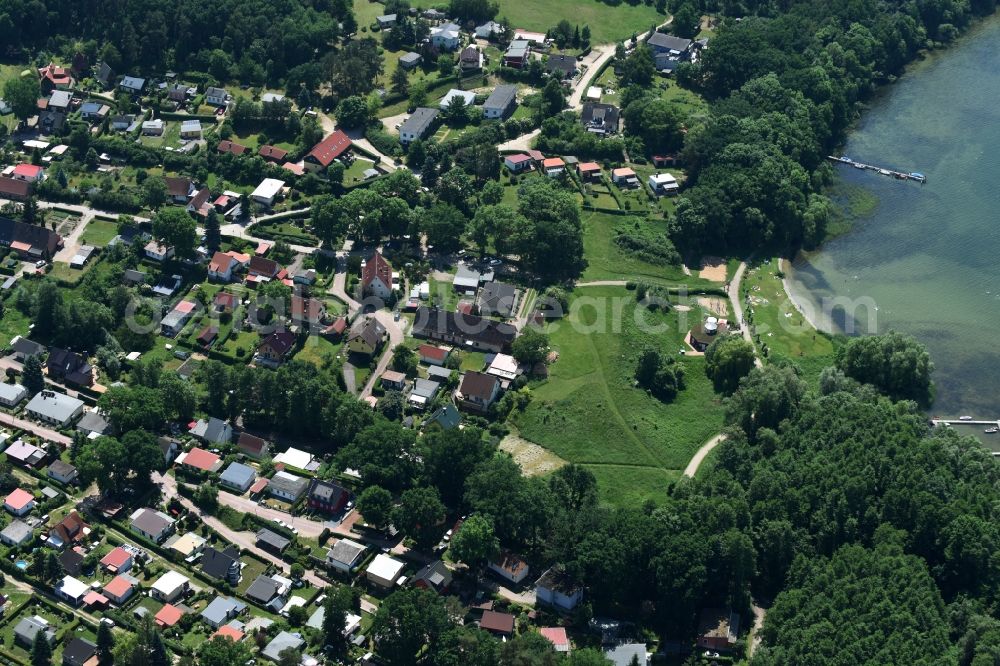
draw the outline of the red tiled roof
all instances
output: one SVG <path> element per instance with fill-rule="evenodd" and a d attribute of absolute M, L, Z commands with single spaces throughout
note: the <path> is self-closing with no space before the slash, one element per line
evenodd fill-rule
<path fill-rule="evenodd" d="M 34 496 L 30 493 L 20 488 L 17 488 L 6 497 L 5 504 L 14 510 L 19 511 L 25 508 L 30 502 L 34 501 Z"/>
<path fill-rule="evenodd" d="M 110 600 L 103 595 L 95 591 L 90 592 L 84 597 L 83 602 L 85 606 L 106 606 Z"/>
<path fill-rule="evenodd" d="M 480 627 L 485 630 L 508 634 L 513 633 L 515 619 L 513 615 L 488 610 L 483 613 L 480 623 Z"/>
<path fill-rule="evenodd" d="M 213 256 L 209 266 L 209 271 L 211 272 L 222 273 L 228 270 L 236 260 L 231 255 L 217 251 Z"/>
<path fill-rule="evenodd" d="M 253 483 L 249 489 L 249 493 L 255 494 L 260 492 L 264 490 L 267 486 L 270 480 L 266 478 L 260 478 Z"/>
<path fill-rule="evenodd" d="M 566 166 L 564 162 L 561 158 L 556 157 L 557 158 L 548 158 L 542 161 L 543 168 L 558 167 Z"/>
<path fill-rule="evenodd" d="M 117 576 L 104 587 L 104 589 L 107 593 L 119 598 L 125 595 L 129 590 L 133 588 L 133 584 L 129 580 L 122 576 Z"/>
<path fill-rule="evenodd" d="M 118 569 L 121 567 L 132 557 L 130 553 L 121 547 L 116 547 L 116 548 L 103 557 L 100 562 L 102 566 L 112 568 Z"/>
<path fill-rule="evenodd" d="M 549 640 L 556 646 L 561 646 L 568 645 L 569 642 L 565 627 L 546 627 L 539 630 L 541 635 Z"/>
<path fill-rule="evenodd" d="M 272 145 L 264 145 L 259 149 L 258 154 L 265 159 L 271 159 L 275 161 L 283 161 L 288 154 L 288 151 Z"/>
<path fill-rule="evenodd" d="M 0 177 L 0 194 L 9 197 L 25 198 L 29 195 L 31 184 L 26 181 L 5 177 Z"/>
<path fill-rule="evenodd" d="M 290 162 L 285 162 L 282 166 L 282 168 L 296 175 L 303 175 L 305 172 L 304 168 L 300 165 L 296 163 Z"/>
<path fill-rule="evenodd" d="M 221 306 L 226 309 L 234 309 L 238 302 L 238 297 L 234 294 L 226 292 L 218 292 L 214 299 L 214 305 L 217 307 Z"/>
<path fill-rule="evenodd" d="M 178 177 L 166 177 L 164 180 L 167 186 L 168 192 L 171 197 L 178 197 L 182 196 L 186 197 L 190 191 L 191 185 L 191 180 L 186 178 Z"/>
<path fill-rule="evenodd" d="M 244 638 L 245 634 L 241 631 L 229 625 L 223 625 L 213 634 L 213 638 L 217 636 L 222 636 L 230 638 L 235 642 L 238 642 Z"/>
<path fill-rule="evenodd" d="M 448 356 L 448 350 L 432 345 L 423 344 L 418 349 L 418 353 L 421 357 L 434 359 L 435 360 L 442 361 Z"/>
<path fill-rule="evenodd" d="M 40 166 L 25 163 L 21 163 L 16 166 L 13 171 L 13 175 L 29 178 L 36 178 L 43 173 L 44 169 Z"/>
<path fill-rule="evenodd" d="M 578 170 L 581 172 L 600 171 L 600 165 L 594 162 L 589 162 L 587 163 L 583 163 L 578 165 Z"/>
<path fill-rule="evenodd" d="M 377 277 L 382 281 L 385 286 L 391 288 L 392 284 L 392 267 L 377 250 L 366 264 L 362 272 L 362 283 L 365 288 Z"/>
<path fill-rule="evenodd" d="M 195 302 L 186 300 L 183 300 L 176 304 L 173 310 L 183 313 L 188 314 L 194 311 L 197 306 Z"/>
<path fill-rule="evenodd" d="M 165 604 L 154 617 L 156 624 L 162 627 L 170 627 L 177 623 L 183 615 L 182 611 L 176 607 L 170 604 Z"/>
<path fill-rule="evenodd" d="M 531 161 L 532 158 L 528 155 L 524 154 L 518 154 L 516 155 L 510 155 L 505 158 L 508 161 L 515 164 L 519 164 L 527 161 Z"/>
<path fill-rule="evenodd" d="M 184 464 L 205 471 L 209 471 L 217 464 L 220 459 L 218 455 L 197 447 L 195 447 L 188 452 L 184 459 Z"/>
<path fill-rule="evenodd" d="M 325 167 L 329 166 L 333 161 L 351 147 L 352 143 L 349 137 L 341 130 L 336 130 L 311 149 L 306 158 Z"/>
<path fill-rule="evenodd" d="M 217 147 L 218 152 L 223 153 L 228 153 L 236 155 L 241 155 L 247 151 L 247 147 L 233 142 L 229 140 L 221 140 Z"/>

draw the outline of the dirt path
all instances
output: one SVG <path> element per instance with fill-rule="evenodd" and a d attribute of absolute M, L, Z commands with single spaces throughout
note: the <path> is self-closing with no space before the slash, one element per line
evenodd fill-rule
<path fill-rule="evenodd" d="M 726 439 L 726 435 L 722 434 L 718 434 L 703 445 L 695 454 L 684 470 L 683 475 L 691 478 L 695 477 L 700 466 L 709 453 L 717 446 Z"/>
<path fill-rule="evenodd" d="M 621 280 L 601 280 L 599 281 L 581 282 L 574 285 L 577 287 L 589 287 L 612 286 L 618 286 L 623 287 L 627 285 L 627 281 Z"/>
<path fill-rule="evenodd" d="M 734 319 L 740 325 L 743 337 L 753 345 L 754 343 L 748 327 L 746 324 L 742 307 L 740 300 L 740 287 L 743 276 L 747 267 L 746 261 L 742 261 L 727 288 L 727 292 L 733 309 Z M 757 368 L 762 367 L 762 363 L 759 357 L 755 357 L 755 364 Z"/>
<path fill-rule="evenodd" d="M 754 616 L 754 623 L 751 629 L 750 636 L 750 643 L 748 647 L 748 656 L 752 658 L 754 653 L 761 643 L 760 631 L 764 621 L 767 610 L 754 604 L 752 608 Z"/>

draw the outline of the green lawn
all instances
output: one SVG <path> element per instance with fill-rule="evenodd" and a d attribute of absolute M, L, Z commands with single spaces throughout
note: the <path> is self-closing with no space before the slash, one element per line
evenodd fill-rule
<path fill-rule="evenodd" d="M 267 567 L 263 562 L 252 557 L 245 557 L 241 560 L 244 565 L 241 572 L 241 579 L 236 591 L 241 595 L 245 594 L 250 585 L 262 574 L 266 571 Z"/>
<path fill-rule="evenodd" d="M 309 337 L 301 349 L 295 356 L 296 360 L 312 363 L 321 368 L 326 367 L 328 359 L 332 361 L 340 351 L 342 344 L 335 344 L 326 338 L 318 335 L 314 335 Z"/>
<path fill-rule="evenodd" d="M 94 219 L 89 222 L 80 239 L 81 243 L 91 245 L 97 247 L 104 247 L 118 234 L 118 228 L 116 223 L 111 221 L 99 219 Z"/>
<path fill-rule="evenodd" d="M 580 281 L 617 280 L 636 280 L 658 282 L 683 283 L 692 287 L 713 285 L 695 276 L 686 276 L 680 266 L 662 266 L 651 264 L 620 248 L 614 241 L 616 228 L 622 225 L 639 224 L 663 227 L 665 223 L 661 221 L 599 213 L 583 214 L 584 233 L 584 248 L 588 266 Z"/>
<path fill-rule="evenodd" d="M 633 386 L 635 364 L 644 347 L 655 346 L 668 353 L 676 355 L 689 328 L 703 315 L 695 303 L 690 313 L 653 313 L 635 304 L 634 293 L 618 287 L 596 287 L 576 290 L 568 318 L 549 325 L 550 342 L 561 358 L 550 368 L 550 377 L 534 386 L 532 404 L 514 419 L 523 437 L 547 448 L 568 461 L 587 465 L 597 475 L 603 499 L 617 505 L 633 505 L 646 499 L 664 500 L 667 482 L 677 477 L 697 449 L 722 428 L 722 406 L 704 372 L 704 360 L 700 357 L 679 358 L 685 368 L 686 387 L 672 403 L 665 404 Z M 643 321 L 657 328 L 644 332 L 638 323 Z"/>
<path fill-rule="evenodd" d="M 5 346 L 9 344 L 11 339 L 19 335 L 23 336 L 27 336 L 31 322 L 29 318 L 14 307 L 12 302 L 7 302 L 4 307 L 2 318 L 0 318 L 0 344 Z"/>
<path fill-rule="evenodd" d="M 667 17 L 657 12 L 654 6 L 644 3 L 611 5 L 595 0 L 546 0 L 542 2 L 535 0 L 499 0 L 500 11 L 498 16 L 507 18 L 512 27 L 544 32 L 564 19 L 575 25 L 590 25 L 593 44 L 609 43 L 631 37 L 632 33 L 648 31 L 651 25 L 658 25 L 666 21 Z"/>
<path fill-rule="evenodd" d="M 800 366 L 809 380 L 816 379 L 823 368 L 832 365 L 835 348 L 831 339 L 821 332 L 816 331 L 796 308 L 785 292 L 777 272 L 778 259 L 769 259 L 749 266 L 741 282 L 741 301 L 746 309 L 745 315 L 752 324 L 751 330 L 760 352 L 766 344 L 769 360 L 787 359 Z M 750 306 L 746 305 L 749 296 Z"/>

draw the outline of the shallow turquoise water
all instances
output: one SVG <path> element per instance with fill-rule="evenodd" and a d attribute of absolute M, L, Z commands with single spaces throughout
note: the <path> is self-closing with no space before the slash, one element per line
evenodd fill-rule
<path fill-rule="evenodd" d="M 907 75 L 879 95 L 851 135 L 842 153 L 862 162 L 926 174 L 927 185 L 897 181 L 878 174 L 837 166 L 838 175 L 847 183 L 866 187 L 880 202 L 872 215 L 858 222 L 850 233 L 827 244 L 818 254 L 797 260 L 790 276 L 794 295 L 822 310 L 823 298 L 840 297 L 858 305 L 862 333 L 869 325 L 869 310 L 860 305 L 870 302 L 876 331 L 894 329 L 912 334 L 928 346 L 936 367 L 937 401 L 932 411 L 943 415 L 972 414 L 978 417 L 1000 418 L 1000 132 L 1000 20 L 990 20 L 947 51 L 913 67 Z M 843 325 L 845 317 L 834 317 L 834 326 Z"/>

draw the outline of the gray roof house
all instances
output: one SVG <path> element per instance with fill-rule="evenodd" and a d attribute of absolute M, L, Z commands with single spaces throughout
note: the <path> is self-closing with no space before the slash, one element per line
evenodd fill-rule
<path fill-rule="evenodd" d="M 210 417 L 207 421 L 203 419 L 199 420 L 191 431 L 192 435 L 208 443 L 225 443 L 231 441 L 233 432 L 230 424 L 215 417 Z"/>
<path fill-rule="evenodd" d="M 233 619 L 246 610 L 246 605 L 232 597 L 225 597 L 217 596 L 201 613 L 201 618 L 212 627 L 216 629 Z"/>
<path fill-rule="evenodd" d="M 268 529 L 261 529 L 256 535 L 256 545 L 260 547 L 280 553 L 286 549 L 291 542 L 286 538 Z"/>
<path fill-rule="evenodd" d="M 82 413 L 84 405 L 83 401 L 58 392 L 43 390 L 34 396 L 26 407 L 27 414 L 34 419 L 59 426 L 65 426 Z"/>
<path fill-rule="evenodd" d="M 416 68 L 422 62 L 423 58 L 419 53 L 413 52 L 409 52 L 400 57 L 399 61 L 399 65 L 408 70 Z"/>
<path fill-rule="evenodd" d="M 376 21 L 378 24 L 380 29 L 386 29 L 391 28 L 396 25 L 397 19 L 397 14 L 387 14 L 385 15 L 381 15 L 376 17 Z"/>
<path fill-rule="evenodd" d="M 132 514 L 130 526 L 133 531 L 159 544 L 173 529 L 175 520 L 162 512 L 147 508 L 141 508 Z"/>
<path fill-rule="evenodd" d="M 279 609 L 284 602 L 276 599 L 280 599 L 280 595 L 283 586 L 278 582 L 272 578 L 262 574 L 247 588 L 246 597 L 263 606 L 267 607 L 278 605 Z"/>
<path fill-rule="evenodd" d="M 15 519 L 6 527 L 0 533 L 0 542 L 13 546 L 18 546 L 22 545 L 31 539 L 33 535 L 33 530 L 30 526 L 23 522 Z"/>
<path fill-rule="evenodd" d="M 348 573 L 351 571 L 359 564 L 366 549 L 363 545 L 347 539 L 338 539 L 327 552 L 326 561 L 327 565 L 340 571 Z"/>
<path fill-rule="evenodd" d="M 497 281 L 486 283 L 480 290 L 476 303 L 480 315 L 485 316 L 495 315 L 507 318 L 511 317 L 517 302 L 517 289 L 512 285 Z"/>
<path fill-rule="evenodd" d="M 419 378 L 414 381 L 414 386 L 408 397 L 408 403 L 422 409 L 426 407 L 435 397 L 440 387 L 440 382 Z"/>
<path fill-rule="evenodd" d="M 453 404 L 448 403 L 434 412 L 427 420 L 424 424 L 425 427 L 435 424 L 446 430 L 455 429 L 461 422 L 461 414 Z"/>
<path fill-rule="evenodd" d="M 289 648 L 295 650 L 299 650 L 306 644 L 300 635 L 282 631 L 273 639 L 267 645 L 262 652 L 263 656 L 272 661 L 277 662 L 282 651 Z"/>
<path fill-rule="evenodd" d="M 0 404 L 8 407 L 12 407 L 20 403 L 27 395 L 27 389 L 23 386 L 19 384 L 14 384 L 0 383 Z"/>
<path fill-rule="evenodd" d="M 252 467 L 236 462 L 232 462 L 226 469 L 219 478 L 222 485 L 244 492 L 248 489 L 255 479 L 256 473 Z"/>
<path fill-rule="evenodd" d="M 30 648 L 39 632 L 44 632 L 51 644 L 55 637 L 55 632 L 47 620 L 37 615 L 31 617 L 27 617 L 23 619 L 15 626 L 14 631 L 15 641 L 23 646 Z"/>
<path fill-rule="evenodd" d="M 655 54 L 658 52 L 672 52 L 678 54 L 686 53 L 691 48 L 692 40 L 656 32 L 646 41 Z"/>
<path fill-rule="evenodd" d="M 74 483 L 78 476 L 78 470 L 72 465 L 60 459 L 55 459 L 49 466 L 47 472 L 48 476 L 62 483 L 69 484 Z"/>
<path fill-rule="evenodd" d="M 484 105 L 484 116 L 489 119 L 501 119 L 507 116 L 516 106 L 516 95 L 517 89 L 516 85 L 501 85 L 496 87 L 487 99 Z"/>
<path fill-rule="evenodd" d="M 94 433 L 101 435 L 109 434 L 111 430 L 110 423 L 96 411 L 90 411 L 85 413 L 76 425 L 76 429 L 88 435 Z"/>
<path fill-rule="evenodd" d="M 289 501 L 293 502 L 297 501 L 305 491 L 309 484 L 307 479 L 293 475 L 283 471 L 279 471 L 273 475 L 268 484 L 268 490 L 270 494 Z"/>
<path fill-rule="evenodd" d="M 433 128 L 439 114 L 441 110 L 425 107 L 421 107 L 416 109 L 402 125 L 399 131 L 401 143 L 407 144 L 419 139 L 424 139 L 430 132 Z"/>
<path fill-rule="evenodd" d="M 212 547 L 205 548 L 202 554 L 201 563 L 202 572 L 213 579 L 224 580 L 234 585 L 239 583 L 241 566 L 238 548 L 229 545 L 224 551 L 220 551 Z"/>
<path fill-rule="evenodd" d="M 138 94 L 142 92 L 146 84 L 146 79 L 138 77 L 124 76 L 120 84 L 120 88 L 125 91 L 134 94 Z"/>

